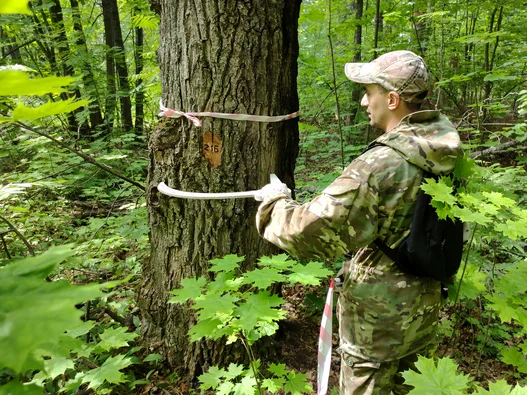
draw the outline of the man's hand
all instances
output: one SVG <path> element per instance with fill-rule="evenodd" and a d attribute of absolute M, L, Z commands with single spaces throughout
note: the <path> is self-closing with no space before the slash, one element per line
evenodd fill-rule
<path fill-rule="evenodd" d="M 291 196 L 291 190 L 287 186 L 287 185 L 281 182 L 276 175 L 272 174 L 270 175 L 271 182 L 255 193 L 254 197 L 256 201 L 263 201 L 271 198 L 277 196 L 285 195 L 290 198 Z"/>

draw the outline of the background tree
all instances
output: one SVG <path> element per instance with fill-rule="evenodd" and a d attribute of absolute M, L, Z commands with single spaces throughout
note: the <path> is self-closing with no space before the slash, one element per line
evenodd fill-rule
<path fill-rule="evenodd" d="M 260 238 L 255 229 L 254 219 L 257 203 L 251 199 L 216 201 L 183 200 L 164 197 L 155 190 L 161 180 L 173 187 L 189 191 L 214 192 L 258 189 L 269 182 L 269 173 L 275 173 L 293 189 L 293 173 L 298 141 L 297 120 L 274 123 L 240 122 L 207 118 L 199 130 L 184 118 L 162 121 L 150 139 L 150 163 L 148 183 L 149 218 L 152 248 L 151 258 L 143 267 L 144 282 L 139 299 L 143 315 L 143 334 L 149 345 L 157 345 L 172 365 L 191 379 L 206 365 L 228 359 L 221 344 L 188 343 L 187 332 L 194 320 L 187 306 L 167 305 L 167 291 L 176 288 L 183 278 L 207 275 L 208 260 L 228 254 L 245 255 L 248 262 L 255 262 L 256 258 L 277 250 Z M 217 0 L 204 3 L 164 0 L 162 4 L 160 34 L 162 39 L 159 54 L 164 104 L 168 107 L 185 111 L 207 111 L 264 115 L 279 115 L 294 112 L 298 107 L 296 84 L 298 50 L 297 29 L 300 2 L 285 0 L 270 2 L 255 0 L 242 3 L 232 0 Z M 218 154 L 209 161 L 203 154 L 211 151 Z"/>

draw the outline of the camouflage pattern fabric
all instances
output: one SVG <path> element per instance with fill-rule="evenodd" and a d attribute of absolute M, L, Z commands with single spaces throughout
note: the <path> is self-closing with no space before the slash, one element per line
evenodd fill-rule
<path fill-rule="evenodd" d="M 440 304 L 440 284 L 436 281 L 404 274 L 372 242 L 378 237 L 387 245 L 393 248 L 399 245 L 408 234 L 416 197 L 424 170 L 436 174 L 446 174 L 453 170 L 457 157 L 462 154 L 459 135 L 448 119 L 436 111 L 420 111 L 403 118 L 397 127 L 379 137 L 374 143 L 383 144 L 368 150 L 351 163 L 337 179 L 312 201 L 302 205 L 282 194 L 267 197 L 259 207 L 256 220 L 258 230 L 264 238 L 297 257 L 310 258 L 335 258 L 356 250 L 352 260 L 344 264 L 345 277 L 338 304 L 340 344 L 343 361 L 350 357 L 363 359 L 372 363 L 395 361 L 425 349 L 434 340 Z"/>
<path fill-rule="evenodd" d="M 406 101 L 412 103 L 422 102 L 423 98 L 417 97 L 423 92 L 428 90 L 430 83 L 430 76 L 425 63 L 422 58 L 410 51 L 402 50 L 385 53 L 370 63 L 347 63 L 345 66 L 345 75 L 352 81 L 362 84 L 378 84 L 390 91 L 395 91 Z"/>
<path fill-rule="evenodd" d="M 403 395 L 409 393 L 412 387 L 404 384 L 404 379 L 401 373 L 406 370 L 410 369 L 415 370 L 415 362 L 417 362 L 418 354 L 414 353 L 397 360 L 380 363 L 376 363 L 356 357 L 349 356 L 342 361 L 340 375 L 340 395 Z M 435 347 L 429 347 L 426 349 L 420 350 L 419 355 L 432 357 L 435 351 Z"/>

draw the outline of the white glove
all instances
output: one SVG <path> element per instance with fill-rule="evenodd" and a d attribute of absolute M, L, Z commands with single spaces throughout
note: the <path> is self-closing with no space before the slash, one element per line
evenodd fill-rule
<path fill-rule="evenodd" d="M 266 185 L 261 189 L 256 192 L 254 197 L 256 201 L 263 201 L 267 199 L 271 198 L 275 196 L 285 195 L 291 199 L 291 191 L 286 184 L 282 183 L 279 179 L 275 174 L 270 174 L 270 183 Z"/>

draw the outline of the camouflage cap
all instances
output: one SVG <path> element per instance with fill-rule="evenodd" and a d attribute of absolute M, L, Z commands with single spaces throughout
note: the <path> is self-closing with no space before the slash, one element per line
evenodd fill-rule
<path fill-rule="evenodd" d="M 403 100 L 412 103 L 417 103 L 421 102 L 425 99 L 417 96 L 429 89 L 430 77 L 424 60 L 411 51 L 400 50 L 384 54 L 369 63 L 347 63 L 345 66 L 345 75 L 352 81 L 363 84 L 378 84 L 388 90 L 397 92 Z"/>

